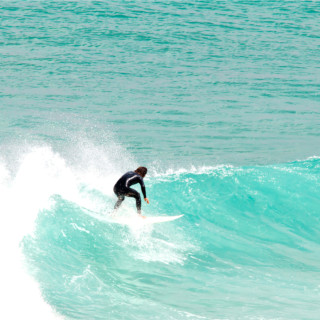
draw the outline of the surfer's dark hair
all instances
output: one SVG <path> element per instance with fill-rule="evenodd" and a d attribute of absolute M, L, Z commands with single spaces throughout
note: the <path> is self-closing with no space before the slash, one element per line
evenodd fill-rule
<path fill-rule="evenodd" d="M 136 174 L 137 172 L 143 179 L 147 173 L 147 171 L 148 171 L 146 167 L 139 167 L 135 170 Z"/>

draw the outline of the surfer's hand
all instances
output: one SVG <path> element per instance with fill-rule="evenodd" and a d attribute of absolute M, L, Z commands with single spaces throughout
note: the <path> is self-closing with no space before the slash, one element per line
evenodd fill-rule
<path fill-rule="evenodd" d="M 144 198 L 144 199 L 149 205 L 149 201 L 148 198 Z"/>

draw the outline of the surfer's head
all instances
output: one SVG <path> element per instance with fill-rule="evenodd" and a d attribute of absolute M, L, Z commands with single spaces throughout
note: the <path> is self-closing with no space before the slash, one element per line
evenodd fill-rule
<path fill-rule="evenodd" d="M 137 172 L 143 179 L 147 173 L 147 168 L 145 167 L 139 167 L 135 170 L 136 174 Z"/>

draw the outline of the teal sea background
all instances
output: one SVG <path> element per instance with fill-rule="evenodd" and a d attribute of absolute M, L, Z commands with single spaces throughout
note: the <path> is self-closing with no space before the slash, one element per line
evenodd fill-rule
<path fill-rule="evenodd" d="M 194 0 L 178 1 L 13 1 L 0 2 L 0 179 L 1 245 L 2 259 L 0 276 L 3 304 L 0 317 L 6 319 L 199 319 L 319 319 L 320 309 L 320 90 L 320 7 L 318 1 L 235 1 Z M 148 166 L 149 171 L 145 181 L 150 205 L 143 203 L 143 213 L 148 216 L 185 214 L 182 218 L 173 222 L 151 225 L 110 223 L 107 217 L 117 199 L 111 189 L 121 174 L 140 165 Z M 122 216 L 135 215 L 134 201 L 127 199 L 118 214 Z"/>

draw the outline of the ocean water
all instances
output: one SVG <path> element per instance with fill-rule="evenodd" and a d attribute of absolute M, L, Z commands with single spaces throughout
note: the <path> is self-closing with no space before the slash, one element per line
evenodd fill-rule
<path fill-rule="evenodd" d="M 12 1 L 0 2 L 0 165 L 1 259 L 0 276 L 2 301 L 0 319 L 127 319 L 264 319 L 319 319 L 320 311 L 320 68 L 320 7 L 318 1 L 235 1 L 194 0 L 180 1 Z M 149 216 L 185 214 L 174 222 L 151 225 L 136 223 L 125 225 L 110 223 L 108 217 L 116 200 L 112 190 L 114 184 L 123 173 L 141 165 L 147 166 L 149 171 L 145 181 L 150 205 L 143 203 L 143 214 Z M 123 217 L 134 216 L 135 210 L 133 199 L 126 199 L 118 213 Z"/>

